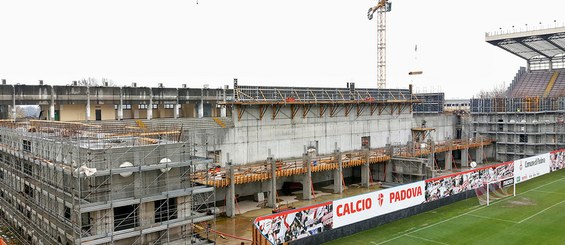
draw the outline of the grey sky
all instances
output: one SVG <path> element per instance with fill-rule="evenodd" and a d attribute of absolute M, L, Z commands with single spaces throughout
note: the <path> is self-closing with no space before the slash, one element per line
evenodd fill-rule
<path fill-rule="evenodd" d="M 191 88 L 208 84 L 213 88 L 232 83 L 234 76 L 244 85 L 345 87 L 346 82 L 356 82 L 358 87 L 376 87 L 376 20 L 369 21 L 366 16 L 367 9 L 375 4 L 377 0 L 291 0 L 279 1 L 257 0 L 198 0 L 169 1 L 14 1 L 0 0 L 0 78 L 8 79 L 10 83 L 36 84 L 40 78 L 49 84 L 62 85 L 84 77 L 110 78 L 120 85 L 128 85 L 132 82 L 147 86 L 155 86 L 160 81 L 167 87 L 174 87 L 186 82 Z M 387 51 L 388 63 L 387 88 L 405 88 L 412 82 L 419 91 L 444 91 L 447 98 L 461 98 L 473 96 L 481 89 L 493 88 L 493 84 L 511 81 L 518 68 L 525 65 L 525 61 L 484 42 L 485 32 L 490 32 L 515 28 L 539 28 L 541 22 L 543 26 L 563 26 L 565 2 L 544 0 L 451 1 L 393 0 L 392 12 L 387 15 L 388 25 Z M 424 70 L 424 75 L 412 78 L 406 74 L 412 70 Z M 416 44 L 419 51 L 413 52 Z"/>

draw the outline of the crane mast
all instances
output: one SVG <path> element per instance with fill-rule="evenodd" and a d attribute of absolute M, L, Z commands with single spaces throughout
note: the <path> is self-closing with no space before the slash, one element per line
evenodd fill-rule
<path fill-rule="evenodd" d="M 379 3 L 375 6 L 369 9 L 368 14 L 369 21 L 371 20 L 375 12 L 377 12 L 377 88 L 382 89 L 386 88 L 386 13 L 391 11 L 391 3 L 387 0 L 379 0 Z"/>

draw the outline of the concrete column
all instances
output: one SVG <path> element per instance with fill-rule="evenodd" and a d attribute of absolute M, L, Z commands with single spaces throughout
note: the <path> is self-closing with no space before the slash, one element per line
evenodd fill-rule
<path fill-rule="evenodd" d="M 51 86 L 51 99 L 49 109 L 49 120 L 54 121 L 55 119 L 55 91 L 53 86 Z"/>
<path fill-rule="evenodd" d="M 90 105 L 90 88 L 88 84 L 87 83 L 86 90 L 87 88 L 86 97 L 87 101 L 86 102 L 86 121 L 90 121 L 90 108 L 91 110 Z"/>
<path fill-rule="evenodd" d="M 370 174 L 369 159 L 369 152 L 367 151 L 365 151 L 365 162 L 362 166 L 361 164 L 361 187 L 369 187 L 370 178 Z"/>
<path fill-rule="evenodd" d="M 91 212 L 90 214 L 92 229 L 92 235 L 96 235 L 107 234 L 112 232 L 113 224 L 113 210 L 111 207 L 110 209 Z"/>
<path fill-rule="evenodd" d="M 334 193 L 338 194 L 343 192 L 343 177 L 342 179 L 343 173 L 342 155 L 340 151 L 341 150 L 336 147 L 334 151 L 334 155 L 336 158 L 338 162 L 338 168 L 333 171 L 334 173 Z"/>
<path fill-rule="evenodd" d="M 393 181 L 392 176 L 392 171 L 393 165 L 392 160 L 393 152 L 393 148 L 391 144 L 386 144 L 387 155 L 391 157 L 391 160 L 387 161 L 385 164 L 385 182 L 391 182 Z"/>
<path fill-rule="evenodd" d="M 202 101 L 198 104 L 198 108 L 197 110 L 198 114 L 198 118 L 203 118 L 203 100 L 200 100 Z"/>
<path fill-rule="evenodd" d="M 452 154 L 453 154 L 452 150 L 449 150 L 445 152 L 445 170 L 451 170 L 452 168 Z"/>
<path fill-rule="evenodd" d="M 142 177 L 143 173 L 144 172 L 132 173 L 134 180 L 133 179 L 134 191 L 134 196 L 137 197 L 141 197 L 148 193 L 142 193 L 142 190 L 145 190 L 144 185 Z M 143 161 L 144 157 L 144 152 L 139 152 L 137 151 L 133 153 L 133 165 L 139 167 L 140 169 L 142 165 L 147 164 Z"/>
<path fill-rule="evenodd" d="M 174 116 L 175 120 L 177 118 L 179 118 L 180 110 L 178 102 L 174 105 Z"/>
<path fill-rule="evenodd" d="M 16 110 L 16 100 L 15 85 L 12 85 L 13 90 L 12 95 L 12 105 L 11 109 L 12 119 L 15 121 L 17 117 Z"/>
<path fill-rule="evenodd" d="M 226 104 L 225 106 L 226 98 L 226 94 L 227 86 L 228 85 L 224 86 L 223 93 L 223 100 L 224 104 L 222 106 L 221 104 L 220 116 L 222 117 L 226 117 L 227 113 L 226 115 Z"/>
<path fill-rule="evenodd" d="M 120 87 L 120 101 L 118 106 L 117 117 L 118 115 L 118 120 L 123 120 L 123 87 Z"/>
<path fill-rule="evenodd" d="M 464 167 L 468 167 L 469 165 L 468 156 L 469 148 L 464 148 L 466 149 L 461 149 L 461 166 Z"/>
<path fill-rule="evenodd" d="M 152 100 L 153 96 L 152 90 L 150 87 L 150 94 L 149 103 L 147 109 L 147 120 L 151 120 L 152 118 L 153 102 Z"/>
<path fill-rule="evenodd" d="M 198 118 L 202 118 L 204 113 L 203 112 L 204 96 L 204 88 L 202 88 L 201 91 L 201 96 L 200 94 L 201 98 L 200 103 L 199 102 L 197 110 L 198 114 Z"/>
<path fill-rule="evenodd" d="M 228 169 L 229 174 L 230 184 L 227 191 L 226 198 L 226 215 L 229 217 L 235 217 L 236 210 L 235 197 L 235 191 L 234 170 L 231 163 L 232 162 L 229 162 Z"/>
<path fill-rule="evenodd" d="M 482 164 L 483 162 L 483 156 L 484 150 L 482 144 L 480 147 L 476 148 L 476 163 L 478 164 Z"/>
<path fill-rule="evenodd" d="M 277 200 L 276 202 L 277 194 L 277 183 L 276 178 L 277 180 L 276 171 L 276 163 L 270 153 L 270 148 L 269 150 L 269 157 L 267 158 L 267 162 L 268 162 L 271 168 L 271 175 L 270 192 L 268 202 L 269 207 L 276 208 L 277 206 Z"/>
<path fill-rule="evenodd" d="M 304 175 L 303 184 L 303 199 L 306 200 L 310 200 L 313 198 L 312 191 L 311 171 L 311 157 L 307 154 L 309 153 L 305 153 L 303 159 L 303 161 L 307 170 L 306 174 Z"/>

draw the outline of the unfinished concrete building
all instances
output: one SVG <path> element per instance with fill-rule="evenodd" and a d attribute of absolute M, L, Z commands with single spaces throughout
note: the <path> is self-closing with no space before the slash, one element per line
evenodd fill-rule
<path fill-rule="evenodd" d="M 471 137 L 460 130 L 461 115 L 443 113 L 444 95 L 440 93 L 414 95 L 410 89 L 378 89 L 356 88 L 354 82 L 339 88 L 239 86 L 236 79 L 233 89 L 98 87 L 0 85 L 7 89 L 0 96 L 0 107 L 7 109 L 9 117 L 14 117 L 11 109 L 18 105 L 41 104 L 48 120 L 4 122 L 1 133 L 2 171 L 4 180 L 1 214 L 15 227 L 21 227 L 22 239 L 30 239 L 35 243 L 103 244 L 110 243 L 140 244 L 151 243 L 183 244 L 193 242 L 209 242 L 201 227 L 213 223 L 216 203 L 226 203 L 224 210 L 229 217 L 235 215 L 236 196 L 241 198 L 264 193 L 270 207 L 276 206 L 276 196 L 286 182 L 300 182 L 303 190 L 302 199 L 311 199 L 314 190 L 322 185 L 333 184 L 335 193 L 342 192 L 344 183 L 359 183 L 365 187 L 376 181 L 405 183 L 439 175 L 491 157 L 493 147 L 489 138 Z M 69 112 L 79 114 L 78 119 L 66 114 L 67 108 L 75 108 Z M 57 122 L 75 118 L 74 122 Z M 116 115 L 108 120 L 104 115 Z"/>
<path fill-rule="evenodd" d="M 474 136 L 483 135 L 496 140 L 496 154 L 498 159 L 504 161 L 527 157 L 565 147 L 565 28 L 559 27 L 532 31 L 487 35 L 486 41 L 527 61 L 527 67 L 520 68 L 505 94 L 492 98 L 479 98 L 471 100 L 472 130 Z"/>
<path fill-rule="evenodd" d="M 193 181 L 194 175 L 206 179 L 206 170 L 212 160 L 195 156 L 196 151 L 205 151 L 213 142 L 203 145 L 195 140 L 208 138 L 182 129 L 182 125 L 195 127 L 192 121 L 168 123 L 164 121 L 157 124 L 130 121 L 126 122 L 80 123 L 34 120 L 22 122 L 2 121 L 0 127 L 0 216 L 19 232 L 21 242 L 37 244 L 205 244 L 213 242 L 203 232 L 208 222 L 213 226 L 214 188 L 198 184 Z"/>

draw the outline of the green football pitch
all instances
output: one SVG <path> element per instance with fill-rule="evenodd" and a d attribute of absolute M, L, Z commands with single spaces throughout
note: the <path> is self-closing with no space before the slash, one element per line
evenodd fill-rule
<path fill-rule="evenodd" d="M 516 185 L 516 195 L 492 202 L 490 206 L 479 205 L 477 197 L 468 199 L 424 213 L 403 219 L 327 243 L 339 245 L 344 244 L 468 244 L 565 244 L 565 170 L 561 170 Z"/>

